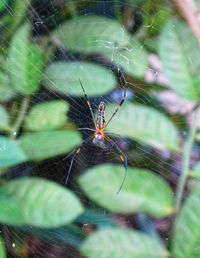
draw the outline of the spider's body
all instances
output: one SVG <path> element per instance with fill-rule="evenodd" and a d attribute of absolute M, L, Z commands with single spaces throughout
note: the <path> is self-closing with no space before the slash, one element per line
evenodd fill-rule
<path fill-rule="evenodd" d="M 104 140 L 105 136 L 104 134 L 105 124 L 105 103 L 101 101 L 98 107 L 98 114 L 96 124 L 96 130 L 94 134 L 93 143 L 99 147 L 104 148 L 105 148 Z"/>
<path fill-rule="evenodd" d="M 114 135 L 111 133 L 106 133 L 106 136 L 104 132 L 104 131 L 107 126 L 116 114 L 124 102 L 126 98 L 126 89 L 124 89 L 124 96 L 117 108 L 110 118 L 106 124 L 105 119 L 105 102 L 101 101 L 98 107 L 98 114 L 96 122 L 95 120 L 93 110 L 92 110 L 90 102 L 87 97 L 86 93 L 80 79 L 79 79 L 83 92 L 84 95 L 86 99 L 87 104 L 90 110 L 91 115 L 94 123 L 95 129 L 89 128 L 79 128 L 79 130 L 87 130 L 92 131 L 94 132 L 93 139 L 93 143 L 97 146 L 105 149 L 106 148 L 105 141 L 108 141 L 116 151 L 120 154 L 120 158 L 123 163 L 125 168 L 125 172 L 123 180 L 118 192 L 119 193 L 122 188 L 123 185 L 125 180 L 127 169 L 127 159 L 125 155 L 121 150 L 119 147 L 108 135 Z M 67 158 L 73 154 L 74 154 L 72 158 L 70 166 L 66 180 L 66 184 L 67 182 L 69 177 L 73 162 L 77 154 L 79 154 L 82 145 L 87 143 L 91 138 L 91 136 L 89 136 L 66 157 Z"/>
<path fill-rule="evenodd" d="M 102 100 L 102 103 L 101 101 L 98 107 L 98 115 L 96 123 L 96 129 L 99 130 L 104 130 L 105 126 L 105 104 Z"/>

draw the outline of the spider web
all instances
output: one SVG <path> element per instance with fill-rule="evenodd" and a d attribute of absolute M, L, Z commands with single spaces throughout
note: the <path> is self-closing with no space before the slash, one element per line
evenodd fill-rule
<path fill-rule="evenodd" d="M 171 154 L 166 150 L 152 147 L 141 142 L 135 141 L 129 138 L 119 137 L 113 138 L 115 142 L 127 157 L 129 166 L 136 167 L 147 168 L 162 176 L 174 187 L 176 186 L 177 178 L 181 168 L 180 163 L 181 157 L 179 153 Z M 167 107 L 168 103 L 165 95 L 155 93 L 155 91 L 150 91 L 139 81 L 133 83 L 127 77 L 123 70 L 115 65 L 108 69 L 117 77 L 118 83 L 113 91 L 105 95 L 89 98 L 94 111 L 98 110 L 98 105 L 102 100 L 114 112 L 123 96 L 124 86 L 127 88 L 127 98 L 125 104 L 132 101 L 161 110 Z M 106 151 L 97 147 L 92 144 L 92 138 L 88 144 L 81 146 L 81 151 L 74 161 L 72 169 L 67 186 L 81 199 L 84 205 L 99 211 L 107 213 L 107 211 L 97 205 L 84 197 L 77 185 L 76 180 L 77 176 L 99 164 L 112 163 L 110 164 L 120 163 L 119 156 L 114 148 L 110 146 Z M 48 36 L 54 41 L 56 40 L 52 34 L 53 29 L 59 27 L 62 22 L 57 19 L 58 14 L 69 6 L 71 2 L 61 1 L 52 1 L 45 0 L 39 1 L 29 2 L 29 11 L 34 17 L 34 26 L 32 40 L 35 41 L 37 37 L 43 37 Z M 5 177 L 12 178 L 22 176 L 31 176 L 35 175 L 50 179 L 64 185 L 70 164 L 70 159 L 63 159 L 67 154 L 38 162 L 29 162 L 13 167 Z M 52 90 L 46 88 L 41 85 L 40 91 L 31 96 L 28 113 L 31 107 L 41 102 L 58 99 L 65 99 L 70 105 L 70 110 L 68 114 L 69 119 L 79 127 L 86 127 L 93 128 L 92 118 L 84 97 L 77 97 L 70 95 L 59 94 Z M 50 252 L 52 257 L 69 257 L 65 256 L 68 252 L 70 257 L 77 257 L 76 250 L 69 245 L 58 250 L 54 245 L 48 244 L 44 241 L 39 241 L 35 235 L 33 227 L 27 227 L 30 234 L 28 241 L 32 243 L 30 250 L 33 257 L 49 257 Z M 91 14 L 102 15 L 110 18 L 114 17 L 114 1 L 89 1 L 84 0 L 80 2 L 79 10 L 80 15 L 87 16 Z M 146 69 L 145 80 L 147 85 L 155 83 L 169 86 L 168 82 L 162 73 L 162 69 L 156 54 L 150 54 L 149 59 L 150 64 Z M 23 239 L 23 234 L 14 228 L 9 227 L 4 233 L 7 237 L 7 247 L 10 253 L 15 256 L 17 252 L 13 249 L 19 249 Z M 64 46 L 60 45 L 52 55 L 51 59 L 57 61 L 61 60 L 78 61 L 85 59 L 85 53 L 79 56 L 67 51 Z M 121 223 L 132 224 L 140 221 L 136 215 L 130 220 L 129 216 L 120 219 Z M 118 53 L 118 50 L 111 41 L 103 42 L 106 47 Z M 86 131 L 80 131 L 83 140 L 88 137 L 94 132 Z M 145 10 L 140 8 L 135 12 L 136 18 L 140 15 L 145 15 Z M 18 106 L 24 97 L 18 93 L 15 101 Z M 124 8 L 128 4 L 123 1 L 117 1 L 118 7 Z M 15 107 L 7 107 L 12 115 L 13 113 L 13 118 L 17 115 L 15 112 Z M 93 56 L 88 59 L 93 62 L 99 62 L 99 57 Z M 91 225 L 83 224 L 83 231 L 91 230 Z M 180 105 L 173 102 L 172 106 L 176 109 L 181 109 L 182 102 Z M 146 25 L 146 29 L 160 25 L 153 23 Z M 9 3 L 6 11 L 12 13 L 12 4 Z M 131 26 L 132 30 L 138 32 L 136 27 L 138 26 L 137 21 L 136 24 Z M 77 87 L 82 91 L 77 78 Z M 50 232 L 50 237 L 55 238 L 54 234 Z M 87 94 L 87 85 L 84 86 Z M 28 20 L 26 15 L 23 20 Z M 177 119 L 175 114 L 172 119 Z M 110 118 L 106 116 L 106 122 Z M 156 44 L 151 47 L 157 48 Z M 127 57 L 123 58 L 128 62 Z M 177 122 L 178 127 L 181 122 Z M 23 134 L 28 134 L 28 132 L 23 132 Z M 123 29 L 121 32 L 123 38 Z M 67 33 L 63 30 L 63 34 Z"/>

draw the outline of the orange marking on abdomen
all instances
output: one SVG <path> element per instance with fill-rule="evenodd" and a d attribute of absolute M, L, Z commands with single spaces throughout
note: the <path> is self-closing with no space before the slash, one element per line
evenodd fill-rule
<path fill-rule="evenodd" d="M 120 156 L 120 160 L 121 158 L 122 162 L 124 162 L 124 158 L 121 154 Z"/>

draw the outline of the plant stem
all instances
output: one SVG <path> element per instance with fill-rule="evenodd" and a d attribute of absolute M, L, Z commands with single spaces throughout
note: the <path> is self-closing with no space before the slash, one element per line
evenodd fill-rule
<path fill-rule="evenodd" d="M 19 113 L 13 126 L 11 131 L 10 136 L 13 139 L 15 139 L 17 136 L 19 130 L 21 126 L 29 104 L 30 99 L 27 95 L 23 100 L 22 104 L 21 105 L 21 109 L 20 107 Z"/>
<path fill-rule="evenodd" d="M 189 171 L 190 156 L 192 147 L 194 140 L 196 132 L 199 109 L 196 109 L 194 113 L 191 126 L 189 130 L 188 136 L 184 145 L 182 155 L 182 172 L 179 179 L 177 188 L 176 195 L 175 210 L 177 214 L 179 210 L 181 203 L 183 193 L 187 178 Z"/>

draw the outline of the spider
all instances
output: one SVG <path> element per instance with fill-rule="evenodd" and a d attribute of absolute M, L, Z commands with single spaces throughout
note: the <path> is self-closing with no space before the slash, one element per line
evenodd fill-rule
<path fill-rule="evenodd" d="M 118 145 L 109 137 L 108 138 L 108 134 L 112 135 L 116 135 L 117 134 L 107 132 L 105 136 L 104 129 L 105 131 L 105 129 L 111 121 L 118 111 L 123 104 L 126 98 L 126 87 L 124 90 L 124 94 L 123 98 L 115 111 L 110 118 L 106 124 L 105 119 L 105 102 L 101 101 L 98 107 L 98 114 L 96 122 L 95 119 L 93 111 L 91 107 L 90 101 L 89 101 L 81 80 L 79 79 L 80 84 L 82 88 L 85 99 L 90 110 L 91 115 L 94 123 L 95 129 L 89 128 L 78 128 L 78 130 L 87 130 L 92 131 L 94 132 L 93 137 L 93 144 L 104 149 L 106 148 L 105 144 L 105 140 L 106 140 L 116 149 L 120 156 L 120 158 L 125 168 L 125 170 L 123 180 L 121 185 L 117 193 L 119 193 L 121 190 L 125 181 L 126 176 L 127 172 L 127 159 L 126 155 L 122 152 Z M 71 162 L 66 179 L 66 184 L 67 184 L 74 160 L 76 156 L 80 153 L 81 147 L 85 144 L 90 140 L 91 136 L 87 137 L 82 143 L 73 149 L 73 151 L 68 154 L 64 159 L 66 159 L 72 155 L 73 154 L 74 154 L 71 160 Z"/>

